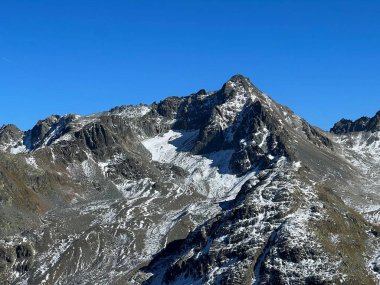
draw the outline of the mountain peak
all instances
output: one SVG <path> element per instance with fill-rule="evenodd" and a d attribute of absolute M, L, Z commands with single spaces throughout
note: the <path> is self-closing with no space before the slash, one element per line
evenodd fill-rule
<path fill-rule="evenodd" d="M 246 77 L 240 74 L 237 74 L 233 76 L 226 82 L 225 86 L 241 86 L 246 89 L 254 86 L 248 77 Z"/>
<path fill-rule="evenodd" d="M 22 132 L 18 127 L 13 124 L 7 124 L 9 125 L 4 125 L 1 127 L 0 128 L 0 144 L 8 144 L 14 142 L 18 140 L 22 137 Z"/>
<path fill-rule="evenodd" d="M 250 82 L 249 78 L 244 76 L 240 74 L 236 74 L 232 76 L 228 81 L 236 82 L 240 82 L 243 81 L 248 82 L 246 81 Z"/>
<path fill-rule="evenodd" d="M 240 93 L 253 94 L 261 96 L 263 95 L 263 92 L 256 87 L 250 80 L 249 78 L 244 76 L 240 74 L 235 74 L 237 75 L 232 76 L 223 86 L 221 91 L 228 97 L 233 93 Z"/>

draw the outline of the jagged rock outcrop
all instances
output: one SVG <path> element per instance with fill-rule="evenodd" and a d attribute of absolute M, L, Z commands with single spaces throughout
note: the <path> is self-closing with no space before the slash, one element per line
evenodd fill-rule
<path fill-rule="evenodd" d="M 338 134 L 344 134 L 354 132 L 373 132 L 380 131 L 380 111 L 375 114 L 375 116 L 371 118 L 367 117 L 362 117 L 354 121 L 345 119 L 343 119 L 336 123 L 330 131 L 333 133 Z"/>

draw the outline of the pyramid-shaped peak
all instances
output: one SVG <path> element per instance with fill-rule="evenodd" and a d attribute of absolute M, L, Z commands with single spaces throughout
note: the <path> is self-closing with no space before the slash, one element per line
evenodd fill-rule
<path fill-rule="evenodd" d="M 240 74 L 235 74 L 237 75 L 234 75 L 227 81 L 225 85 L 240 86 L 244 87 L 245 88 L 251 87 L 253 88 L 260 93 L 262 93 L 251 81 L 248 77 L 245 76 Z"/>
<path fill-rule="evenodd" d="M 246 77 L 240 74 L 237 74 L 233 76 L 226 82 L 231 82 L 237 84 L 251 85 L 253 85 L 248 77 Z"/>
<path fill-rule="evenodd" d="M 240 74 L 237 74 L 233 76 L 222 86 L 224 87 L 220 90 L 227 95 L 228 98 L 231 94 L 231 92 L 236 92 L 240 94 L 244 93 L 249 94 L 254 94 L 260 97 L 264 96 L 260 90 L 251 82 L 249 78 L 244 76 Z"/>
<path fill-rule="evenodd" d="M 232 76 L 229 80 L 230 81 L 236 82 L 243 81 L 248 81 L 250 82 L 249 78 L 244 76 L 240 74 L 236 74 Z"/>

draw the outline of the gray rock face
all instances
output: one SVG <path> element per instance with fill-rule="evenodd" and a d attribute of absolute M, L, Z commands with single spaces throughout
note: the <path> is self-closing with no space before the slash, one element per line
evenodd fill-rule
<path fill-rule="evenodd" d="M 0 144 L 3 145 L 9 144 L 13 142 L 16 142 L 20 140 L 22 136 L 22 131 L 18 129 L 15 125 L 5 125 L 0 128 Z"/>
<path fill-rule="evenodd" d="M 202 90 L 185 97 L 171 97 L 149 106 L 145 105 L 116 107 L 106 112 L 81 117 L 76 115 L 52 116 L 40 121 L 30 131 L 22 132 L 11 124 L 0 129 L 0 272 L 0 284 L 341 284 L 374 284 L 378 276 L 379 214 L 380 197 L 377 193 L 377 170 L 380 166 L 378 124 L 377 117 L 356 122 L 343 122 L 335 124 L 333 133 L 326 133 L 310 125 L 287 108 L 275 102 L 241 75 L 235 75 L 218 90 L 213 92 Z M 346 133 L 364 131 L 352 136 Z"/>

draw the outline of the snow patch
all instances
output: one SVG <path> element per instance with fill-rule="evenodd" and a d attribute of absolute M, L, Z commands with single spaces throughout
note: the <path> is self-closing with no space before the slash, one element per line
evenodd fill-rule
<path fill-rule="evenodd" d="M 26 153 L 27 151 L 26 146 L 24 145 L 20 145 L 15 147 L 10 148 L 10 153 L 15 154 L 22 153 Z"/>
<path fill-rule="evenodd" d="M 148 113 L 150 112 L 151 108 L 147 106 L 143 105 L 138 105 L 140 106 L 127 106 L 123 107 L 122 111 L 117 114 L 118 115 L 125 118 L 138 118 L 142 117 Z"/>
<path fill-rule="evenodd" d="M 26 157 L 25 159 L 26 163 L 33 167 L 37 169 L 38 167 L 38 163 L 37 165 L 36 161 L 34 157 Z"/>
<path fill-rule="evenodd" d="M 212 153 L 206 156 L 194 155 L 187 151 L 181 151 L 181 149 L 188 150 L 197 136 L 199 131 L 185 132 L 180 132 L 171 130 L 158 136 L 142 141 L 143 145 L 152 153 L 152 160 L 164 163 L 170 163 L 182 168 L 190 174 L 185 180 L 184 187 L 188 189 L 194 189 L 199 193 L 209 198 L 226 199 L 233 199 L 236 195 L 243 183 L 249 179 L 255 176 L 255 173 L 249 173 L 242 177 L 238 177 L 232 173 L 229 166 L 229 162 L 234 151 L 232 150 L 225 150 Z"/>

